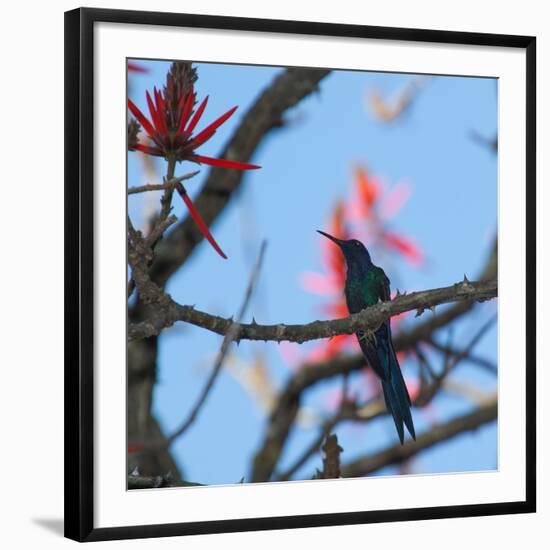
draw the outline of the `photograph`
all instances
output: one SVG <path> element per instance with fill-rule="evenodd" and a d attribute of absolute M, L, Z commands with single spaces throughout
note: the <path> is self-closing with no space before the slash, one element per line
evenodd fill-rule
<path fill-rule="evenodd" d="M 318 482 L 342 478 L 448 475 L 499 470 L 498 406 L 499 368 L 499 312 L 497 299 L 499 83 L 498 78 L 455 74 L 423 74 L 311 67 L 219 63 L 197 59 L 126 58 L 127 139 L 127 256 L 109 266 L 115 279 L 126 261 L 127 315 L 126 400 L 126 475 L 128 490 L 266 483 Z"/>

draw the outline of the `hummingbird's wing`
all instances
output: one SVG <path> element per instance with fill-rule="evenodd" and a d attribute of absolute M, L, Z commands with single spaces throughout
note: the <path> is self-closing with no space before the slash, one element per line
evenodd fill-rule
<path fill-rule="evenodd" d="M 392 372 L 391 366 L 391 362 L 395 354 L 391 340 L 391 328 L 389 320 L 381 325 L 371 337 L 364 333 L 357 333 L 360 346 L 371 367 L 381 380 L 389 380 Z M 377 301 L 386 301 L 390 300 L 390 282 L 384 272 L 381 268 L 375 267 L 372 273 L 371 300 L 372 304 L 372 297 Z"/>
<path fill-rule="evenodd" d="M 380 346 L 383 345 L 384 336 L 380 332 L 379 328 L 374 335 L 375 336 L 369 337 L 365 332 L 360 332 L 356 333 L 360 347 L 369 364 L 380 379 L 385 380 L 389 379 L 390 371 L 387 359 L 387 354 L 383 352 Z"/>

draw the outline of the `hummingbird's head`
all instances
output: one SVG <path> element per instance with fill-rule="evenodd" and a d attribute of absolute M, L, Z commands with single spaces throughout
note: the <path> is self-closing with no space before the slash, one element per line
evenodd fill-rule
<path fill-rule="evenodd" d="M 329 239 L 339 246 L 343 253 L 348 267 L 367 267 L 372 264 L 369 252 L 363 243 L 355 239 L 345 240 L 339 239 L 317 229 L 317 232 Z"/>

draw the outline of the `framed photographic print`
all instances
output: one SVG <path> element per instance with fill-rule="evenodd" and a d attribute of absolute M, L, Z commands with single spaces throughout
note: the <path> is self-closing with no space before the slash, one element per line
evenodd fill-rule
<path fill-rule="evenodd" d="M 534 512 L 535 497 L 535 37 L 83 8 L 66 13 L 65 55 L 66 317 L 66 445 L 65 536 L 81 541 Z"/>

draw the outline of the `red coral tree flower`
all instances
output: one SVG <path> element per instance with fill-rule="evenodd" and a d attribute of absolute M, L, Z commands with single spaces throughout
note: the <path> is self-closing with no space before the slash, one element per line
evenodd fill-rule
<path fill-rule="evenodd" d="M 372 246 L 377 246 L 385 250 L 395 253 L 417 268 L 426 262 L 423 252 L 413 239 L 389 229 L 388 222 L 397 215 L 410 196 L 410 187 L 405 183 L 397 183 L 391 190 L 387 190 L 380 182 L 361 166 L 357 166 L 355 170 L 355 198 L 350 204 L 348 209 L 352 217 L 359 223 L 365 222 L 369 224 L 369 234 Z"/>
<path fill-rule="evenodd" d="M 257 169 L 261 167 L 256 165 L 224 159 L 212 158 L 197 154 L 196 150 L 214 136 L 218 128 L 231 117 L 236 110 L 237 105 L 208 125 L 198 133 L 194 133 L 208 103 L 208 95 L 195 111 L 196 97 L 192 81 L 188 86 L 186 91 L 184 86 L 177 85 L 176 78 L 172 78 L 169 72 L 166 86 L 163 91 L 154 87 L 152 97 L 148 90 L 146 96 L 150 116 L 149 120 L 132 101 L 128 98 L 128 107 L 132 113 L 155 144 L 149 145 L 138 143 L 133 145 L 133 149 L 147 154 L 167 158 L 173 158 L 177 161 L 189 161 L 218 167 L 244 170 Z"/>
<path fill-rule="evenodd" d="M 247 170 L 261 168 L 256 165 L 225 159 L 212 158 L 197 154 L 196 149 L 212 138 L 218 128 L 232 116 L 237 107 L 231 109 L 196 134 L 194 132 L 205 110 L 208 100 L 208 95 L 195 111 L 196 95 L 193 84 L 197 79 L 196 71 L 188 62 L 174 62 L 167 75 L 166 85 L 163 91 L 154 87 L 152 98 L 148 90 L 146 96 L 150 119 L 128 98 L 128 107 L 136 120 L 130 121 L 128 128 L 128 149 L 163 158 L 168 161 L 168 180 L 174 177 L 175 162 L 188 161 L 224 168 Z M 174 187 L 185 203 L 191 216 L 204 236 L 223 259 L 227 257 L 216 242 L 189 196 L 182 183 L 178 182 Z M 139 123 L 151 139 L 148 143 L 138 142 Z M 129 65 L 128 70 L 136 69 Z"/>

